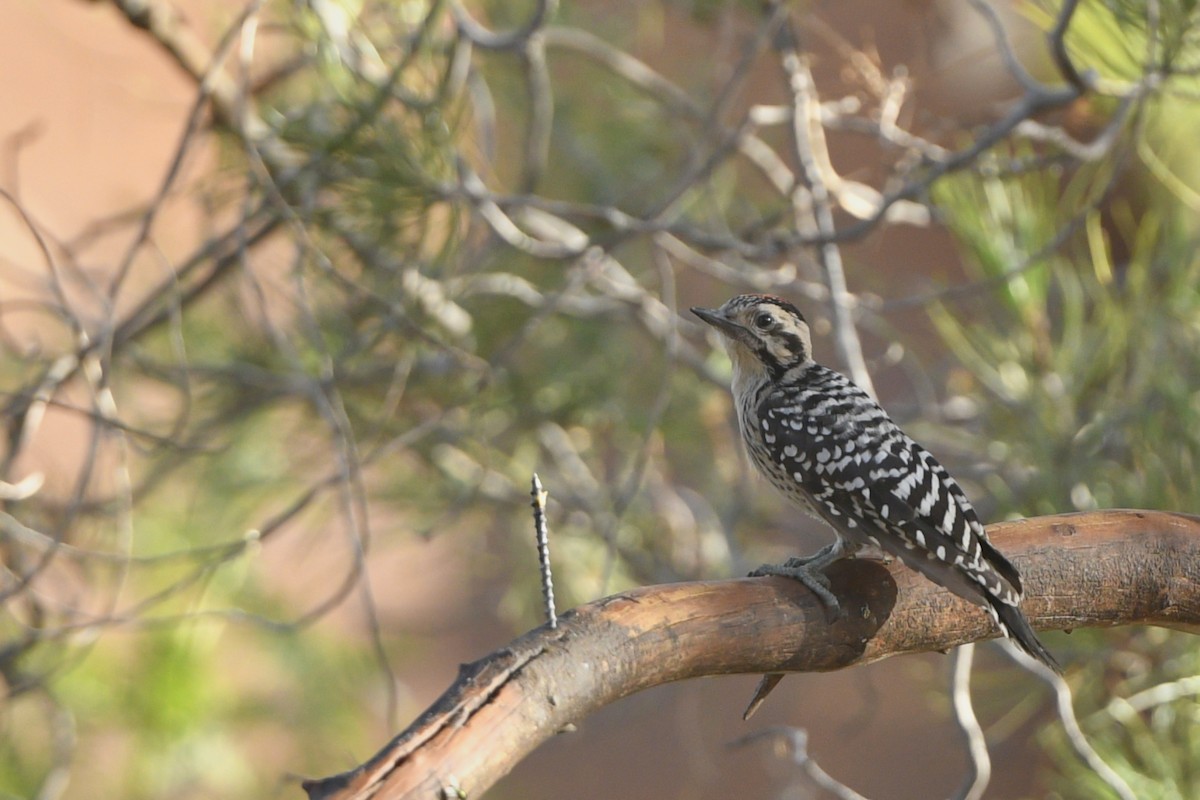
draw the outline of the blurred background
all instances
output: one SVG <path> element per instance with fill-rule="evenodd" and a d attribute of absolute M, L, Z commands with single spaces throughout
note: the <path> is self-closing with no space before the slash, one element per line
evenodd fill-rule
<path fill-rule="evenodd" d="M 297 781 L 354 767 L 414 718 L 471 662 L 543 621 L 527 488 L 535 469 L 546 486 L 560 610 L 639 584 L 739 575 L 761 562 L 815 550 L 829 535 L 751 477 L 736 437 L 725 354 L 685 309 L 760 290 L 793 299 L 814 324 L 817 358 L 873 385 L 886 409 L 947 465 L 988 520 L 1108 507 L 1200 511 L 1200 293 L 1198 287 L 1200 17 L 1186 0 L 1050 2 L 605 2 L 0 0 L 0 392 L 6 432 L 0 444 L 0 726 L 0 791 L 13 798 L 301 797 Z M 712 678 L 659 688 L 616 703 L 540 749 L 488 795 L 497 798 L 827 797 L 783 752 L 730 742 L 773 724 L 807 729 L 810 754 L 837 779 L 870 798 L 944 798 L 963 784 L 968 758 L 949 709 L 949 658 L 931 654 L 786 680 L 749 724 L 739 720 L 757 677 Z M 1140 799 L 1200 797 L 1200 653 L 1186 634 L 1122 628 L 1044 637 L 1066 669 L 1086 738 Z M 989 797 L 1120 797 L 1070 750 L 1047 687 L 988 645 L 977 655 L 972 687 L 995 767 Z"/>

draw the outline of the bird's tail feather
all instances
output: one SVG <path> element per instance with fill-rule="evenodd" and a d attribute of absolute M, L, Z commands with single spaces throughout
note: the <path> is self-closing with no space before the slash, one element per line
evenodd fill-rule
<path fill-rule="evenodd" d="M 1061 675 L 1062 669 L 1051 653 L 1039 640 L 1024 614 L 1017 606 L 1006 604 L 996 598 L 988 597 L 988 608 L 1004 635 L 1010 639 L 1023 651 L 1055 672 Z"/>

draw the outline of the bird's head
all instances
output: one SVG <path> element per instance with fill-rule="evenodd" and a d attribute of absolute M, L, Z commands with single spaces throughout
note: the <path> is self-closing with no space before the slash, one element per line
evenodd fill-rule
<path fill-rule="evenodd" d="M 777 381 L 790 370 L 812 363 L 811 336 L 809 326 L 800 311 L 788 301 L 770 295 L 744 294 L 733 297 L 717 309 L 694 308 L 690 310 L 702 320 L 716 329 L 721 335 L 736 372 L 742 374 L 765 373 Z"/>

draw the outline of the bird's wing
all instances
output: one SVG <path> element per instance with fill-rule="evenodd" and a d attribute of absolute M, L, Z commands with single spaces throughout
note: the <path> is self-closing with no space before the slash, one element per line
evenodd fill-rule
<path fill-rule="evenodd" d="M 799 413 L 796 405 L 765 398 L 759 418 L 773 419 L 777 450 L 797 466 L 797 475 L 830 524 L 859 541 L 870 540 L 936 581 L 967 597 L 984 592 L 1012 605 L 1020 601 L 1022 583 L 1016 570 L 989 542 L 977 515 L 963 491 L 932 454 L 901 431 L 873 401 L 866 407 L 862 395 L 849 398 L 844 407 L 832 402 L 810 407 Z M 956 575 L 947 575 L 939 563 L 962 569 L 976 585 L 967 584 Z"/>

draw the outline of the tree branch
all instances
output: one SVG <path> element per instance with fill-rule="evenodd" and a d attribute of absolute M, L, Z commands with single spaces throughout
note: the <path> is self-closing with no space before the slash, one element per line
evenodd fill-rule
<path fill-rule="evenodd" d="M 605 598 L 562 615 L 558 629 L 538 628 L 479 661 L 463 667 L 455 683 L 426 712 L 366 763 L 351 772 L 303 784 L 311 800 L 477 797 L 543 741 L 602 706 L 655 685 L 703 675 L 834 670 L 906 653 L 939 651 L 997 635 L 987 614 L 898 564 L 849 559 L 832 565 L 827 574 L 846 614 L 830 625 L 819 602 L 797 583 L 778 578 L 729 580 L 650 586 Z M 993 542 L 1015 562 L 1025 579 L 1025 610 L 1035 629 L 1052 630 L 1140 623 L 1200 631 L 1200 517 L 1163 512 L 1119 510 L 1054 516 L 997 524 L 988 529 Z"/>

